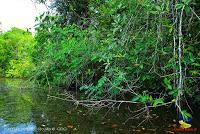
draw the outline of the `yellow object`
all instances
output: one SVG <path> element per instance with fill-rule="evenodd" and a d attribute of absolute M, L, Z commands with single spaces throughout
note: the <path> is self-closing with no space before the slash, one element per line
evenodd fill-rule
<path fill-rule="evenodd" d="M 192 125 L 185 122 L 182 120 L 180 120 L 179 123 L 181 128 L 190 128 L 191 126 Z"/>

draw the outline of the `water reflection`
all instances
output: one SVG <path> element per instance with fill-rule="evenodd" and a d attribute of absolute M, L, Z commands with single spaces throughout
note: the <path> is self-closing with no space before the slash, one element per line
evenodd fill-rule
<path fill-rule="evenodd" d="M 176 124 L 172 121 L 176 118 L 176 109 L 156 109 L 156 113 L 153 113 L 157 116 L 152 116 L 152 118 L 143 124 L 139 127 L 136 126 L 146 118 L 138 118 L 129 121 L 125 124 L 123 124 L 127 119 L 133 116 L 128 109 L 122 108 L 119 110 L 111 111 L 113 110 L 108 111 L 108 109 L 103 109 L 99 111 L 91 110 L 86 109 L 82 107 L 77 107 L 72 103 L 52 98 L 50 99 L 47 98 L 48 90 L 36 88 L 34 84 L 20 80 L 0 79 L 0 134 L 49 134 L 47 133 L 60 134 L 121 134 L 144 133 L 151 134 L 156 133 L 165 133 L 167 128 Z M 199 121 L 197 117 L 194 117 L 194 121 L 192 124 L 196 127 L 198 127 Z M 60 94 L 57 89 L 55 91 L 51 90 L 51 94 L 56 95 Z"/>
<path fill-rule="evenodd" d="M 48 90 L 35 88 L 33 84 L 23 80 L 5 79 L 0 79 L 0 117 L 1 121 L 0 126 L 0 134 L 20 134 L 27 133 L 25 134 L 34 133 L 65 133 L 88 134 L 93 134 L 105 132 L 113 133 L 118 130 L 112 129 L 112 123 L 116 123 L 123 122 L 124 118 L 117 117 L 113 114 L 107 118 L 102 118 L 106 114 L 106 110 L 102 110 L 101 112 L 90 111 L 82 107 L 76 107 L 73 103 L 69 103 L 61 100 L 52 99 L 48 99 L 47 96 Z M 56 91 L 51 91 L 53 95 L 60 94 Z M 106 122 L 106 125 L 102 124 L 101 122 Z"/>

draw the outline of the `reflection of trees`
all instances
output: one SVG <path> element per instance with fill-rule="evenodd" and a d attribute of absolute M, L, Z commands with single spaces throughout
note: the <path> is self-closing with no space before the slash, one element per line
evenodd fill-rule
<path fill-rule="evenodd" d="M 35 124 L 37 128 L 49 128 L 62 129 L 66 130 L 64 131 L 51 132 L 54 133 L 73 133 L 80 134 L 91 133 L 91 131 L 96 131 L 100 133 L 104 131 L 112 132 L 109 127 L 104 127 L 100 124 L 101 118 L 105 115 L 106 111 L 99 112 L 92 115 L 88 115 L 88 110 L 81 107 L 76 108 L 73 104 L 68 102 L 56 99 L 47 99 L 47 95 L 48 91 L 44 89 L 29 88 L 31 87 L 30 83 L 27 83 L 23 81 L 15 80 L 3 80 L 5 81 L 0 80 L 0 117 L 7 123 L 17 127 L 22 123 L 26 123 L 30 124 L 30 122 Z M 119 121 L 119 118 L 116 119 L 116 115 L 113 114 L 108 116 L 115 122 L 115 119 Z M 43 134 L 50 133 L 47 131 L 41 131 L 38 133 L 45 133 Z M 57 94 L 57 92 L 51 91 L 51 94 Z M 124 117 L 123 115 L 119 117 Z M 67 128 L 70 126 L 72 128 Z"/>
<path fill-rule="evenodd" d="M 0 118 L 2 118 L 7 122 L 11 124 L 20 123 L 26 123 L 30 121 L 30 117 L 31 109 L 33 103 L 30 92 L 29 93 L 26 89 L 20 88 L 22 83 L 22 81 L 16 80 L 3 80 L 5 81 L 1 82 L 0 91 L 1 91 L 0 98 Z"/>

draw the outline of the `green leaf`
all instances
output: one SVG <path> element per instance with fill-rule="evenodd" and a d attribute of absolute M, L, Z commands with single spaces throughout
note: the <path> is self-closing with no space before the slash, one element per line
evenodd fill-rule
<path fill-rule="evenodd" d="M 190 0 L 182 0 L 182 2 L 186 5 L 190 5 L 188 4 L 192 1 Z"/>
<path fill-rule="evenodd" d="M 160 6 L 155 6 L 155 7 L 157 11 L 161 11 L 162 10 Z"/>
<path fill-rule="evenodd" d="M 182 3 L 178 3 L 180 4 L 176 4 L 176 9 L 178 10 L 183 8 L 184 6 L 184 4 Z"/>
<path fill-rule="evenodd" d="M 134 96 L 131 101 L 134 102 L 138 101 L 140 98 L 139 96 Z"/>
<path fill-rule="evenodd" d="M 168 93 L 168 94 L 173 96 L 174 98 L 178 95 L 178 91 L 179 90 L 175 89 L 169 92 Z"/>
<path fill-rule="evenodd" d="M 156 11 L 149 11 L 149 13 L 154 14 L 158 14 L 160 12 Z"/>
<path fill-rule="evenodd" d="M 190 72 L 189 70 L 190 74 L 194 76 L 199 74 L 199 70 L 190 70 Z"/>
<path fill-rule="evenodd" d="M 169 81 L 166 77 L 164 80 L 164 84 L 166 85 L 169 90 L 172 90 L 173 88 L 170 82 L 170 79 Z"/>
<path fill-rule="evenodd" d="M 191 10 L 189 6 L 186 6 L 185 9 L 187 15 L 188 13 L 188 16 L 191 12 Z"/>
<path fill-rule="evenodd" d="M 192 115 L 185 110 L 182 110 L 181 112 L 184 119 L 185 117 L 186 121 L 187 119 L 192 117 Z"/>
<path fill-rule="evenodd" d="M 144 103 L 151 102 L 153 100 L 152 96 L 146 95 L 141 95 L 140 98 L 140 102 Z"/>
<path fill-rule="evenodd" d="M 162 98 L 158 98 L 160 99 L 155 99 L 153 102 L 153 106 L 155 107 L 159 104 L 164 104 L 164 99 Z"/>
<path fill-rule="evenodd" d="M 193 63 L 191 64 L 197 67 L 200 67 L 200 64 L 198 63 Z"/>
<path fill-rule="evenodd" d="M 169 80 L 166 78 L 164 78 L 164 83 L 165 85 L 169 84 Z"/>
<path fill-rule="evenodd" d="M 141 102 L 146 103 L 148 99 L 148 96 L 144 95 L 146 96 L 141 96 L 140 99 Z"/>
<path fill-rule="evenodd" d="M 175 94 L 177 91 L 178 90 L 173 90 L 171 91 L 167 94 L 171 95 Z"/>

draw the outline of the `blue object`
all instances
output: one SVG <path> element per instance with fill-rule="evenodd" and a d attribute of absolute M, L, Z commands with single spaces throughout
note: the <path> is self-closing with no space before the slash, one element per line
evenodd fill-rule
<path fill-rule="evenodd" d="M 181 117 L 178 118 L 179 122 L 181 120 L 188 122 L 189 122 L 193 119 L 191 117 L 187 118 Z"/>

